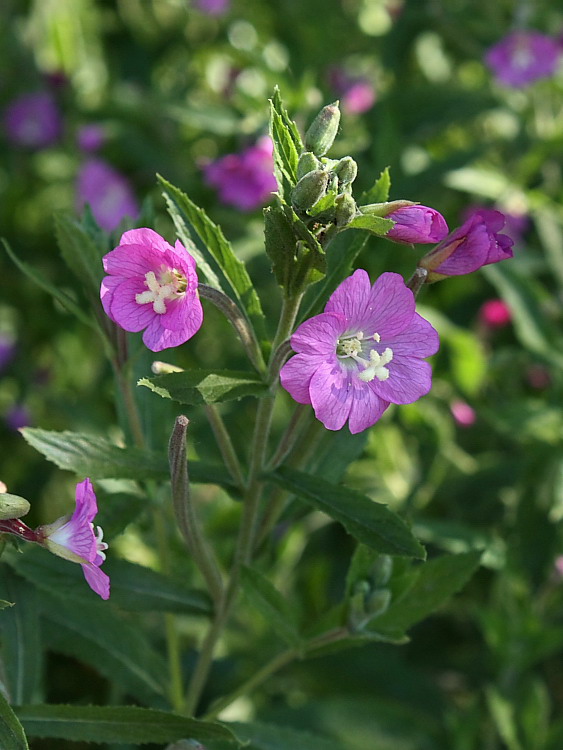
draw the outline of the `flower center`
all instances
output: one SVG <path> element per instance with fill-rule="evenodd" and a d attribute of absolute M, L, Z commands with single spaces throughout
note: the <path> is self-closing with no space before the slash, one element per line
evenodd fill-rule
<path fill-rule="evenodd" d="M 359 379 L 365 382 L 370 382 L 377 378 L 380 382 L 389 379 L 389 369 L 385 366 L 393 360 L 393 350 L 387 346 L 382 353 L 371 347 L 371 341 L 380 342 L 380 335 L 376 333 L 364 339 L 364 333 L 361 331 L 354 334 L 346 335 L 338 339 L 336 354 L 339 359 L 352 359 L 363 368 L 358 374 Z"/>
<path fill-rule="evenodd" d="M 533 56 L 528 44 L 525 40 L 521 40 L 514 49 L 512 55 L 512 64 L 517 68 L 521 70 L 527 69 L 533 61 Z"/>
<path fill-rule="evenodd" d="M 186 292 L 187 286 L 187 279 L 181 272 L 174 268 L 174 270 L 163 266 L 158 278 L 154 272 L 150 271 L 145 274 L 145 285 L 149 288 L 145 291 L 135 295 L 135 301 L 139 304 L 145 304 L 152 303 L 153 309 L 155 313 L 160 314 L 166 313 L 166 302 L 175 300 L 181 297 Z"/>

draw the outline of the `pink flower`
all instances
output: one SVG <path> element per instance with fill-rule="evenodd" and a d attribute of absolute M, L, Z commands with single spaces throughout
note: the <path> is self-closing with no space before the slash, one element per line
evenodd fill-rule
<path fill-rule="evenodd" d="M 109 577 L 99 569 L 105 559 L 105 550 L 109 547 L 103 540 L 103 533 L 99 526 L 94 533 L 93 520 L 98 511 L 96 497 L 90 479 L 87 478 L 76 486 L 76 507 L 72 516 L 64 516 L 51 524 L 42 526 L 36 529 L 37 541 L 54 554 L 72 562 L 80 563 L 89 586 L 104 599 L 108 599 L 110 594 L 110 584 Z"/>
<path fill-rule="evenodd" d="M 81 127 L 77 133 L 77 144 L 81 151 L 88 152 L 94 152 L 100 149 L 103 145 L 106 139 L 106 135 L 105 130 L 102 126 L 95 123 L 91 123 Z"/>
<path fill-rule="evenodd" d="M 101 299 L 106 314 L 126 331 L 137 332 L 145 329 L 143 340 L 146 346 L 154 352 L 180 345 L 192 337 L 201 326 L 204 315 L 198 293 L 198 280 L 195 260 L 178 240 L 173 247 L 151 229 L 145 228 L 127 231 L 122 235 L 119 246 L 104 256 L 103 261 L 104 269 L 109 275 L 104 278 L 101 285 Z"/>
<path fill-rule="evenodd" d="M 126 178 L 105 161 L 97 158 L 91 158 L 82 165 L 77 178 L 77 210 L 79 211 L 88 203 L 97 222 L 105 230 L 109 232 L 114 230 L 126 216 L 136 219 L 139 214 L 139 207 L 131 188 Z"/>
<path fill-rule="evenodd" d="M 273 145 L 270 137 L 266 136 L 259 139 L 255 145 L 238 154 L 230 154 L 208 164 L 203 167 L 206 182 L 211 186 L 217 188 L 220 200 L 227 205 L 232 205 L 244 211 L 250 211 L 262 205 L 270 199 L 270 194 L 278 188 L 274 175 L 273 155 Z"/>
<path fill-rule="evenodd" d="M 461 227 L 455 230 L 433 250 L 420 260 L 419 266 L 428 270 L 428 282 L 436 281 L 449 276 L 462 275 L 470 273 L 485 265 L 498 262 L 513 256 L 512 246 L 513 242 L 507 235 L 499 233 L 505 222 L 503 214 L 497 211 L 492 211 L 490 217 L 486 221 L 480 214 L 476 214 L 465 222 Z"/>
<path fill-rule="evenodd" d="M 196 0 L 195 6 L 204 14 L 212 16 L 220 16 L 224 14 L 229 10 L 230 0 Z"/>
<path fill-rule="evenodd" d="M 25 405 L 21 404 L 15 404 L 9 408 L 5 415 L 5 421 L 8 428 L 15 432 L 22 428 L 32 424 L 32 418 L 29 411 Z"/>
<path fill-rule="evenodd" d="M 486 327 L 491 328 L 498 328 L 506 326 L 511 320 L 511 313 L 510 309 L 504 301 L 500 299 L 492 299 L 485 302 L 481 307 L 479 311 L 479 318 Z"/>
<path fill-rule="evenodd" d="M 298 403 L 312 404 L 316 416 L 328 430 L 340 430 L 347 421 L 352 434 L 360 432 L 376 423 L 390 403 L 401 404 L 412 403 L 428 392 L 431 386 L 431 367 L 422 359 L 435 353 L 439 346 L 438 335 L 431 325 L 416 312 L 414 296 L 399 274 L 383 273 L 372 287 L 367 272 L 360 269 L 341 283 L 331 296 L 323 312 L 300 325 L 291 338 L 291 345 L 297 353 L 283 366 L 280 375 L 282 385 Z"/>
<path fill-rule="evenodd" d="M 374 104 L 376 100 L 376 94 L 374 86 L 368 78 L 359 76 L 352 76 L 343 67 L 335 66 L 329 70 L 329 83 L 339 97 L 342 109 L 351 114 L 361 114 L 369 110 Z"/>
<path fill-rule="evenodd" d="M 4 117 L 4 123 L 8 139 L 18 145 L 35 149 L 41 149 L 49 146 L 58 141 L 62 133 L 62 119 L 54 98 L 50 93 L 45 91 L 24 94 L 17 98 L 7 108 Z"/>
<path fill-rule="evenodd" d="M 395 226 L 387 233 L 386 238 L 409 244 L 423 244 L 440 242 L 449 232 L 448 226 L 444 218 L 437 210 L 421 205 L 412 205 L 395 210 L 385 217 L 395 221 Z"/>
<path fill-rule="evenodd" d="M 505 37 L 499 42 L 489 49 L 485 57 L 485 62 L 491 69 L 499 82 L 508 86 L 518 88 L 525 86 L 541 78 L 552 76 L 557 68 L 561 51 L 556 40 L 548 36 L 535 31 L 515 31 Z"/>
<path fill-rule="evenodd" d="M 528 216 L 522 213 L 510 213 L 502 210 L 505 220 L 504 232 L 513 240 L 514 244 L 518 244 L 521 240 L 524 233 L 528 228 L 530 223 Z M 468 207 L 463 211 L 462 216 L 464 222 L 478 213 L 487 224 L 494 220 L 494 216 L 497 211 L 493 208 L 488 207 L 477 204 Z"/>
<path fill-rule="evenodd" d="M 476 412 L 470 405 L 460 400 L 452 402 L 450 408 L 453 416 L 457 424 L 463 427 L 468 427 L 473 425 L 476 420 Z"/>

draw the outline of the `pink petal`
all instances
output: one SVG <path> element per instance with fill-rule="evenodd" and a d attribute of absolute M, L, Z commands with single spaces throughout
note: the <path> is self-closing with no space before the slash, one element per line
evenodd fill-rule
<path fill-rule="evenodd" d="M 361 432 L 370 427 L 380 418 L 389 405 L 387 401 L 382 400 L 369 385 L 361 382 L 361 388 L 357 380 L 353 379 L 354 385 L 354 396 L 349 418 L 349 428 L 351 433 L 354 434 Z"/>
<path fill-rule="evenodd" d="M 331 295 L 325 307 L 324 313 L 336 313 L 344 316 L 347 322 L 346 330 L 358 330 L 357 326 L 360 320 L 364 318 L 366 308 L 369 302 L 371 286 L 370 280 L 366 271 L 362 269 L 358 269 L 349 277 L 345 279 Z"/>
<path fill-rule="evenodd" d="M 297 354 L 290 359 L 282 368 L 280 372 L 280 379 L 282 387 L 291 395 L 293 399 L 299 403 L 306 404 L 310 404 L 311 400 L 309 389 L 311 379 L 321 364 L 325 361 L 323 357 L 318 355 Z"/>
<path fill-rule="evenodd" d="M 137 303 L 135 298 L 137 294 L 143 293 L 147 289 L 142 278 L 118 278 L 119 284 L 111 283 L 108 293 L 104 289 L 113 277 L 107 277 L 102 284 L 102 301 L 105 310 L 109 317 L 126 331 L 137 332 L 149 325 L 154 319 L 160 316 L 155 312 L 151 303 L 141 304 Z"/>
<path fill-rule="evenodd" d="M 105 255 L 103 259 L 104 270 L 109 274 L 122 277 L 133 278 L 135 277 L 143 279 L 148 271 L 159 272 L 164 260 L 163 255 L 164 251 L 147 245 L 135 245 L 131 244 L 125 245 L 120 245 L 116 248 Z"/>
<path fill-rule="evenodd" d="M 311 401 L 317 418 L 330 430 L 337 430 L 341 429 L 349 417 L 354 397 L 354 388 L 351 373 L 337 363 L 324 362 L 319 366 L 311 379 L 309 389 Z"/>
<path fill-rule="evenodd" d="M 400 333 L 395 335 L 389 340 L 385 342 L 385 347 L 389 346 L 392 350 L 395 356 L 408 356 L 424 358 L 435 354 L 438 350 L 440 345 L 438 334 L 428 321 L 423 318 L 417 313 L 416 313 L 406 329 Z"/>
<path fill-rule="evenodd" d="M 174 246 L 174 254 L 180 257 L 186 267 L 191 269 L 196 270 L 196 262 L 193 257 L 179 240 L 177 240 Z"/>
<path fill-rule="evenodd" d="M 142 246 L 160 252 L 164 252 L 173 248 L 156 232 L 149 228 L 140 228 L 131 230 L 124 232 L 120 240 L 119 246 L 134 245 Z"/>
<path fill-rule="evenodd" d="M 185 335 L 184 342 L 196 334 L 202 324 L 203 318 L 203 311 L 199 296 L 196 294 L 186 297 L 171 304 L 167 303 L 168 311 L 160 317 L 160 322 L 163 328 L 172 331 L 181 333 Z"/>
<path fill-rule="evenodd" d="M 377 332 L 384 339 L 391 338 L 405 329 L 413 318 L 415 311 L 415 302 L 413 292 L 406 287 L 403 277 L 399 274 L 387 272 L 382 274 L 376 281 L 371 290 L 365 312 L 358 321 L 354 321 L 363 332 Z"/>
<path fill-rule="evenodd" d="M 323 354 L 329 356 L 335 355 L 338 338 L 347 330 L 347 320 L 343 315 L 325 312 L 307 320 L 298 327 L 291 338 L 291 346 L 297 352 L 308 354 Z"/>
<path fill-rule="evenodd" d="M 98 566 L 91 562 L 90 564 L 81 566 L 86 580 L 88 584 L 94 592 L 98 594 L 101 598 L 105 600 L 109 599 L 110 593 L 110 579 Z"/>
<path fill-rule="evenodd" d="M 156 352 L 168 348 L 174 348 L 184 343 L 195 334 L 201 325 L 202 317 L 202 310 L 200 315 L 198 310 L 201 310 L 201 303 L 198 308 L 195 303 L 191 309 L 191 316 L 186 323 L 186 329 L 182 329 L 178 331 L 174 331 L 163 327 L 159 314 L 155 316 L 146 329 L 143 335 L 143 342 L 150 350 Z"/>
<path fill-rule="evenodd" d="M 427 362 L 416 357 L 402 356 L 395 357 L 387 366 L 389 373 L 389 377 L 386 381 L 373 380 L 370 384 L 379 397 L 386 401 L 397 404 L 406 404 L 414 402 L 430 391 L 432 368 Z"/>

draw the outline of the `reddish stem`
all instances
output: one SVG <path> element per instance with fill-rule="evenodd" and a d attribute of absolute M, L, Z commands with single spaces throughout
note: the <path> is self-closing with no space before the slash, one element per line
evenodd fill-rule
<path fill-rule="evenodd" d="M 21 538 L 27 541 L 36 542 L 40 541 L 38 533 L 29 527 L 19 519 L 10 519 L 8 520 L 0 520 L 0 532 L 4 532 L 12 534 Z"/>

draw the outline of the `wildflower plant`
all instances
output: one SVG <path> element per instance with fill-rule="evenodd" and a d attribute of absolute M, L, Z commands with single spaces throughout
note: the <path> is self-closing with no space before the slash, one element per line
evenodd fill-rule
<path fill-rule="evenodd" d="M 25 552 L 5 551 L 6 582 L 26 577 L 59 603 L 61 627 L 78 626 L 83 645 L 91 634 L 102 651 L 95 664 L 104 675 L 116 673 L 124 697 L 116 707 L 43 706 L 36 718 L 39 733 L 97 742 L 197 742 L 212 750 L 257 741 L 259 726 L 250 721 L 230 725 L 224 711 L 294 661 L 372 641 L 403 644 L 408 630 L 464 585 L 479 564 L 480 552 L 443 555 L 424 563 L 427 554 L 406 517 L 341 482 L 348 464 L 363 448 L 357 436 L 377 426 L 388 410 L 424 398 L 433 385 L 429 358 L 440 348 L 437 331 L 415 307 L 424 284 L 471 271 L 511 256 L 511 241 L 502 233 L 502 214 L 487 222 L 477 214 L 447 238 L 447 224 L 438 212 L 407 199 L 389 200 L 390 178 L 387 168 L 364 195 L 354 193 L 357 165 L 352 156 L 329 157 L 341 123 L 338 102 L 323 107 L 303 137 L 276 91 L 270 103 L 270 127 L 277 189 L 264 213 L 264 242 L 279 294 L 277 321 L 269 320 L 251 276 L 220 228 L 181 190 L 159 177 L 178 238 L 173 246 L 150 227 L 127 230 L 112 251 L 88 214 L 82 223 L 64 215 L 57 218 L 57 234 L 64 258 L 79 281 L 75 297 L 51 287 L 54 297 L 99 335 L 113 372 L 124 443 L 117 445 L 105 436 L 24 428 L 25 439 L 48 459 L 84 479 L 77 486 L 75 513 L 33 530 L 20 520 L 30 506 L 15 495 L 0 496 L 0 530 Z M 301 527 L 319 513 L 344 527 L 354 547 L 338 599 L 310 618 L 294 582 L 279 586 L 284 569 L 282 536 L 287 529 Z M 118 510 L 122 484 L 150 512 L 160 564 L 158 572 L 117 559 L 93 525 L 97 507 Z M 209 302 L 227 319 L 247 364 L 243 369 L 230 368 L 218 346 L 219 360 L 213 369 L 155 361 L 133 389 L 133 368 L 146 350 L 171 353 L 177 346 L 191 347 L 205 329 Z M 370 235 L 402 243 L 440 243 L 418 262 L 413 247 L 413 275 L 408 281 L 390 268 L 374 279 L 361 266 Z M 232 504 L 233 524 L 213 530 L 197 485 L 219 486 Z M 191 425 L 207 419 L 216 442 L 216 461 L 191 459 Z M 173 403 L 177 418 L 168 425 L 168 453 L 139 404 Z M 228 424 L 220 404 L 241 400 L 239 415 L 255 399 L 249 445 Z M 158 638 L 141 635 L 120 610 L 166 612 Z M 245 646 L 244 670 L 235 669 L 236 680 L 217 680 L 212 669 L 221 643 L 237 659 Z M 272 657 L 265 663 L 253 658 L 254 639 L 270 638 Z M 72 577 L 70 562 L 78 562 L 98 599 Z M 271 632 L 251 628 L 248 609 L 265 619 Z M 164 639 L 168 668 L 157 649 Z M 92 481 L 104 489 L 97 504 Z M 33 272 L 6 248 L 23 271 Z M 228 545 L 218 543 L 226 533 L 233 535 Z M 34 715 L 34 706 L 23 709 L 22 717 Z M 32 690 L 16 702 L 32 701 Z M 69 602 L 63 595 L 70 579 Z M 182 658 L 189 647 L 194 659 Z M 192 629 L 195 617 L 205 620 Z"/>

